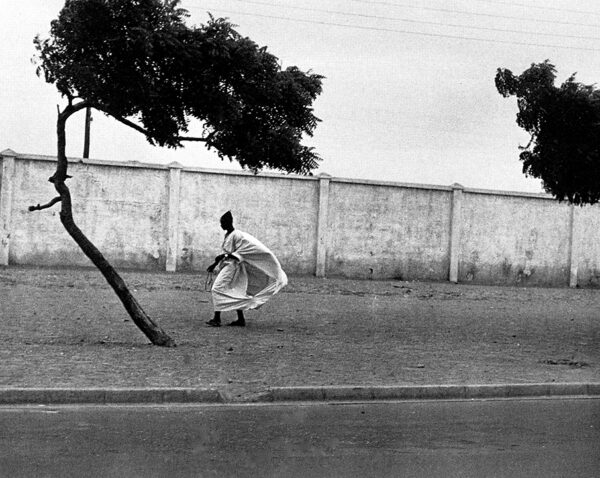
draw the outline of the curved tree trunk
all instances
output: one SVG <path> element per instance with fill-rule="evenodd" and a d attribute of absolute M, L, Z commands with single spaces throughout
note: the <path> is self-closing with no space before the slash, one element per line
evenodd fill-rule
<path fill-rule="evenodd" d="M 61 206 L 60 219 L 66 230 L 85 254 L 100 271 L 116 293 L 134 322 L 154 345 L 173 347 L 175 343 L 158 325 L 153 322 L 143 310 L 130 292 L 126 284 L 109 262 L 105 259 L 103 255 L 83 233 L 74 222 L 72 214 L 72 207 L 70 191 L 65 182 L 68 177 L 67 172 L 68 163 L 66 156 L 66 134 L 65 127 L 67 118 L 77 111 L 85 107 L 85 103 L 80 103 L 74 106 L 70 104 L 59 114 L 57 122 L 58 156 L 57 169 L 54 175 L 49 179 L 54 185 L 61 199 Z"/>

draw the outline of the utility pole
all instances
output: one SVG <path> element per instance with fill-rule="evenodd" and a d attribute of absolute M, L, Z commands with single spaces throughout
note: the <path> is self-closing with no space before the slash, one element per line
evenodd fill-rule
<path fill-rule="evenodd" d="M 83 158 L 87 159 L 89 156 L 90 131 L 91 115 L 91 107 L 87 107 L 86 110 L 85 122 L 84 141 Z"/>

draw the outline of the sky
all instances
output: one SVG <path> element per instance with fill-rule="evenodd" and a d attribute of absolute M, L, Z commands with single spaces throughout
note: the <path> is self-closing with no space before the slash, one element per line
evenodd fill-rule
<path fill-rule="evenodd" d="M 315 115 L 322 120 L 312 138 L 306 138 L 304 144 L 315 147 L 322 160 L 315 174 L 324 173 L 337 177 L 439 185 L 459 183 L 468 188 L 534 192 L 542 192 L 540 180 L 523 176 L 518 147 L 528 142 L 528 135 L 515 124 L 516 98 L 504 98 L 495 91 L 494 78 L 498 66 L 519 74 L 532 64 L 549 59 L 558 69 L 557 85 L 575 72 L 577 80 L 592 85 L 600 80 L 600 3 L 595 0 L 269 0 L 183 0 L 180 5 L 190 12 L 189 26 L 206 23 L 210 11 L 215 17 L 228 17 L 240 34 L 247 36 L 279 58 L 283 68 L 293 65 L 325 76 L 322 93 L 314 103 Z M 51 23 L 63 5 L 65 0 L 1 0 L 0 45 L 0 151 L 9 148 L 19 153 L 56 155 L 55 129 L 57 105 L 65 105 L 55 88 L 35 75 L 33 38 L 37 34 L 46 37 Z M 137 132 L 95 111 L 91 127 L 90 157 L 95 159 L 163 163 L 176 161 L 186 166 L 240 170 L 236 163 L 222 160 L 197 143 L 176 150 L 152 146 Z M 70 118 L 67 133 L 67 155 L 82 157 L 84 112 Z"/>

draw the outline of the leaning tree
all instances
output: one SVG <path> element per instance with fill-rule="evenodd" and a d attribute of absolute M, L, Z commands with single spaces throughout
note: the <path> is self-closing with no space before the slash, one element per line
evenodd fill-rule
<path fill-rule="evenodd" d="M 520 158 L 523 163 L 523 171 L 526 175 L 541 179 L 544 189 L 560 201 L 566 200 L 577 205 L 594 204 L 600 201 L 600 91 L 593 86 L 576 82 L 574 73 L 559 86 L 555 86 L 556 68 L 547 60 L 541 63 L 533 64 L 517 77 L 508 69 L 498 69 L 495 79 L 497 90 L 505 97 L 516 96 L 518 105 L 517 124 L 530 134 L 530 142 L 521 148 Z"/>
<path fill-rule="evenodd" d="M 56 86 L 66 103 L 57 113 L 57 168 L 50 180 L 59 194 L 45 205 L 31 206 L 31 210 L 44 209 L 61 203 L 60 220 L 68 233 L 111 285 L 135 323 L 154 345 L 175 346 L 174 342 L 142 309 L 116 271 L 73 221 L 71 196 L 66 182 L 69 177 L 66 153 L 66 121 L 75 113 L 86 108 L 93 108 L 142 133 L 151 144 L 176 148 L 186 141 L 199 141 L 223 158 L 237 161 L 243 167 L 256 172 L 266 167 L 306 175 L 318 166 L 319 157 L 311 148 L 301 144 L 304 135 L 312 135 L 319 119 L 314 116 L 311 105 L 321 91 L 322 76 L 293 67 L 282 69 L 277 58 L 248 38 L 241 36 L 226 19 L 211 17 L 205 25 L 191 27 L 185 24 L 189 14 L 179 7 L 179 0 L 67 0 L 56 20 L 52 21 L 49 39 L 36 37 L 34 41 L 37 50 L 38 74 Z M 202 132 L 200 137 L 187 137 L 189 121 L 200 121 Z"/>

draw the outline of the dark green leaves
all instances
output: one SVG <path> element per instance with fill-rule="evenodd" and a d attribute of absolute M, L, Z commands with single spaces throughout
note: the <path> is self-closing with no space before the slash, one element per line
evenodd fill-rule
<path fill-rule="evenodd" d="M 227 20 L 211 18 L 206 25 L 190 28 L 184 22 L 188 12 L 178 7 L 179 0 L 67 0 L 57 19 L 52 22 L 50 39 L 34 39 L 39 55 L 39 71 L 67 97 L 85 100 L 107 114 L 117 117 L 134 119 L 142 124 L 150 142 L 171 147 L 179 147 L 191 117 L 203 121 L 207 147 L 216 149 L 221 157 L 235 159 L 242 165 L 256 171 L 268 167 L 291 172 L 308 173 L 317 166 L 318 156 L 300 143 L 304 135 L 312 135 L 319 120 L 313 114 L 312 103 L 321 92 L 322 76 L 302 72 L 294 67 L 282 71 L 277 58 L 250 40 L 239 35 Z"/>
<path fill-rule="evenodd" d="M 575 81 L 574 74 L 558 88 L 554 84 L 556 70 L 553 65 L 547 61 L 533 65 L 516 78 L 509 70 L 499 69 L 495 79 L 498 90 L 504 97 L 516 95 L 519 109 L 517 116 L 517 124 L 531 134 L 531 142 L 523 148 L 520 157 L 523 163 L 523 172 L 527 175 L 542 179 L 545 190 L 560 200 L 567 200 L 576 204 L 593 204 L 600 201 L 600 93 L 593 85 L 584 85 Z"/>

